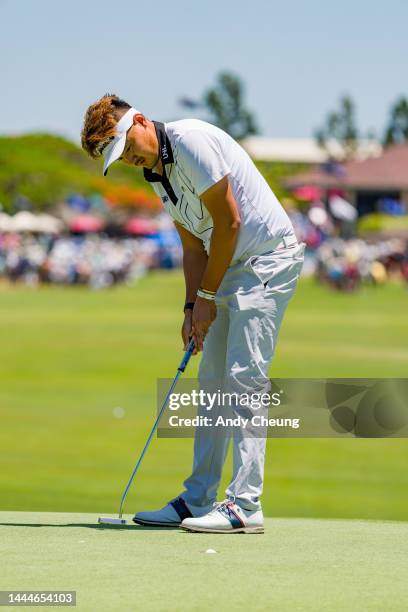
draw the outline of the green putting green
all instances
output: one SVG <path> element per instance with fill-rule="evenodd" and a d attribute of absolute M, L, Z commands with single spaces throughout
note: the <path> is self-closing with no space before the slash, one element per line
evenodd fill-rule
<path fill-rule="evenodd" d="M 76 590 L 79 610 L 202 610 L 217 609 L 299 611 L 405 611 L 408 594 L 408 554 L 408 523 L 347 520 L 283 519 L 267 519 L 265 535 L 190 534 L 177 529 L 165 530 L 128 525 L 123 527 L 98 526 L 96 514 L 0 512 L 0 538 L 2 554 L 0 590 Z M 214 549 L 216 554 L 205 553 L 209 549 Z"/>

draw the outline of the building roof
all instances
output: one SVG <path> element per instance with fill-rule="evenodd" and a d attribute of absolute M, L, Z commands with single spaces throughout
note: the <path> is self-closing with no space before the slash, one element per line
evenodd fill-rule
<path fill-rule="evenodd" d="M 353 189 L 370 190 L 408 190 L 408 143 L 388 146 L 381 155 L 360 161 L 350 161 L 343 164 L 344 173 L 337 175 L 328 173 L 320 168 L 316 168 L 308 172 L 291 177 L 286 181 L 286 185 L 291 188 L 307 184 L 317 185 L 323 188 L 337 187 Z"/>
<path fill-rule="evenodd" d="M 322 163 L 328 160 L 330 154 L 320 147 L 313 138 L 308 138 L 291 138 L 283 139 L 267 138 L 256 136 L 250 136 L 241 141 L 241 144 L 251 157 L 257 160 L 268 161 L 296 162 L 314 164 Z M 363 159 L 371 155 L 377 155 L 381 153 L 382 149 L 380 145 L 376 142 L 368 141 L 360 144 L 356 154 L 358 158 Z M 328 148 L 331 155 L 336 157 L 341 155 L 344 151 L 338 142 L 333 141 L 328 144 Z"/>

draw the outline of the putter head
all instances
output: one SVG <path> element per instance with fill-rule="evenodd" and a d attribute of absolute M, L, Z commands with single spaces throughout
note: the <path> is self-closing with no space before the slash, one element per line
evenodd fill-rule
<path fill-rule="evenodd" d="M 101 524 L 107 524 L 122 525 L 126 524 L 126 520 L 121 518 L 113 518 L 99 517 L 98 519 L 98 523 Z"/>

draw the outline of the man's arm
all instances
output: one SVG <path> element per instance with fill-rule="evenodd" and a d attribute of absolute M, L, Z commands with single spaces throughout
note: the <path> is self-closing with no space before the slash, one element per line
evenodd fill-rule
<path fill-rule="evenodd" d="M 186 291 L 185 302 L 195 302 L 197 291 L 201 284 L 204 271 L 207 265 L 208 257 L 205 251 L 202 241 L 192 234 L 181 225 L 175 221 L 174 223 L 181 239 L 183 251 L 183 267 Z M 188 340 L 192 330 L 192 310 L 186 310 L 182 329 L 182 336 L 185 350 L 187 348 Z M 194 354 L 198 351 L 195 349 Z"/>
<path fill-rule="evenodd" d="M 240 216 L 238 206 L 233 195 L 227 176 L 224 176 L 221 180 L 214 184 L 201 195 L 204 204 L 213 219 L 213 229 L 211 237 L 209 256 L 201 282 L 201 287 L 212 292 L 216 292 L 230 264 L 236 245 L 240 228 Z M 215 302 L 197 296 L 192 319 L 192 333 L 197 350 L 202 350 L 204 339 L 212 322 L 216 317 L 216 309 Z"/>
<path fill-rule="evenodd" d="M 208 257 L 205 251 L 202 241 L 187 230 L 178 222 L 174 222 L 176 228 L 179 234 L 182 243 L 183 253 L 183 268 L 185 280 L 186 292 L 185 302 L 194 302 L 196 298 L 196 293 L 202 282 L 203 274 L 207 264 Z"/>
<path fill-rule="evenodd" d="M 201 199 L 212 217 L 214 225 L 211 237 L 210 250 L 208 261 L 202 280 L 202 287 L 210 291 L 216 291 L 221 283 L 226 271 L 230 264 L 234 253 L 239 233 L 241 221 L 238 206 L 233 195 L 231 187 L 227 175 L 201 195 Z"/>

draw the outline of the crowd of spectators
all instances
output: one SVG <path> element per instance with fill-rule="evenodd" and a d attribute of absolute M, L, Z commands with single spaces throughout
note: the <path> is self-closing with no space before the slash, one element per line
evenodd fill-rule
<path fill-rule="evenodd" d="M 288 212 L 294 227 L 298 239 L 304 241 L 307 246 L 303 271 L 304 275 L 314 276 L 320 281 L 334 288 L 347 291 L 354 290 L 362 284 L 369 284 L 380 285 L 391 279 L 404 279 L 408 282 L 408 242 L 406 238 L 385 238 L 369 241 L 355 236 L 355 224 L 346 220 L 340 222 L 331 215 L 321 203 L 310 206 L 306 214 L 295 208 L 290 208 Z"/>
<path fill-rule="evenodd" d="M 84 284 L 96 288 L 108 287 L 120 283 L 133 281 L 153 268 L 173 268 L 181 265 L 182 251 L 177 233 L 167 219 L 161 219 L 162 228 L 157 235 L 148 237 L 112 237 L 102 233 L 95 233 L 51 235 L 42 233 L 18 232 L 0 232 L 0 276 L 12 282 L 22 282 L 33 285 L 40 283 L 67 284 Z M 307 246 L 302 275 L 315 276 L 322 282 L 340 290 L 353 290 L 363 283 L 381 284 L 394 277 L 402 277 L 408 281 L 408 244 L 406 239 L 384 239 L 371 244 L 360 238 L 344 236 L 348 229 L 344 224 L 341 232 L 333 219 L 322 206 L 311 206 L 306 213 L 294 207 L 286 207 L 298 239 L 305 242 Z"/>
<path fill-rule="evenodd" d="M 131 282 L 153 268 L 178 266 L 180 262 L 180 250 L 177 244 L 162 245 L 159 241 L 148 238 L 112 238 L 97 234 L 72 235 L 60 236 L 9 233 L 0 235 L 0 275 L 14 282 L 22 282 L 32 285 L 40 283 L 69 284 L 85 284 L 95 288 L 101 288 L 124 282 Z"/>
<path fill-rule="evenodd" d="M 398 238 L 394 238 L 377 242 L 372 244 L 358 238 L 346 240 L 334 237 L 322 243 L 316 251 L 316 275 L 319 280 L 337 289 L 349 291 L 356 289 L 363 283 L 367 284 L 380 285 L 393 278 L 398 279 L 403 278 L 408 282 L 408 242 Z"/>

